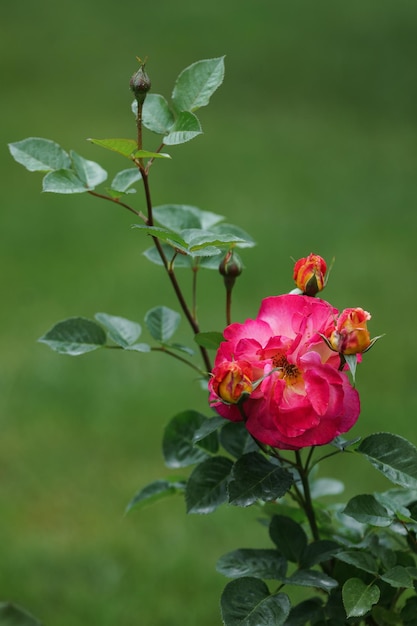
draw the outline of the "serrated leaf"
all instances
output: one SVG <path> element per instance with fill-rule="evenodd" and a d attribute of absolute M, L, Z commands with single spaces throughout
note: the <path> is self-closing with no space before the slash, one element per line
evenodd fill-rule
<path fill-rule="evenodd" d="M 364 615 L 378 602 L 380 595 L 379 587 L 375 584 L 367 585 L 361 580 L 357 578 L 351 578 L 346 581 L 342 589 L 342 596 L 347 618 L 356 617 L 360 617 Z"/>
<path fill-rule="evenodd" d="M 205 418 L 198 429 L 194 432 L 193 439 L 193 444 L 204 439 L 209 435 L 214 432 L 215 432 L 225 424 L 225 419 L 221 417 L 216 416 L 209 418 Z"/>
<path fill-rule="evenodd" d="M 209 349 L 217 350 L 220 344 L 224 339 L 223 334 L 219 332 L 211 331 L 213 332 L 202 332 L 198 333 L 194 336 L 194 340 L 198 345 L 203 347 Z"/>
<path fill-rule="evenodd" d="M 329 593 L 330 591 L 338 586 L 338 581 L 323 573 L 315 570 L 297 570 L 289 577 L 285 579 L 285 583 L 293 585 L 321 589 Z"/>
<path fill-rule="evenodd" d="M 408 488 L 417 489 L 417 450 L 414 445 L 401 436 L 395 435 L 388 433 L 378 433 L 366 437 L 358 446 L 357 451 L 367 457 L 371 464 L 393 483 Z"/>
<path fill-rule="evenodd" d="M 165 342 L 170 339 L 177 329 L 181 320 L 180 314 L 170 308 L 163 306 L 158 306 L 148 311 L 145 316 L 145 323 L 152 337 L 158 341 Z"/>
<path fill-rule="evenodd" d="M 170 159 L 172 158 L 170 154 L 166 153 L 159 152 L 155 152 L 144 150 L 138 150 L 136 151 L 135 151 L 133 156 L 137 159 L 143 158 L 162 159 Z"/>
<path fill-rule="evenodd" d="M 195 445 L 194 437 L 196 433 L 205 422 L 206 418 L 196 411 L 188 410 L 180 413 L 173 417 L 164 430 L 162 445 L 163 449 L 164 459 L 167 466 L 173 468 L 185 467 L 202 461 L 208 458 L 209 455 L 201 448 Z"/>
<path fill-rule="evenodd" d="M 185 481 L 171 480 L 161 479 L 163 480 L 156 480 L 145 487 L 138 492 L 129 503 L 126 509 L 126 513 L 137 507 L 142 508 L 155 502 L 172 495 L 183 493 L 186 483 Z"/>
<path fill-rule="evenodd" d="M 158 94 L 152 94 L 148 93 L 144 102 L 142 112 L 142 121 L 144 126 L 151 131 L 161 135 L 167 133 L 170 128 L 174 123 L 175 120 L 173 112 L 171 111 L 167 102 L 163 96 Z M 133 111 L 137 116 L 137 101 L 135 100 L 132 106 Z"/>
<path fill-rule="evenodd" d="M 153 214 L 155 220 L 163 226 L 179 234 L 184 230 L 193 228 L 206 230 L 210 229 L 213 225 L 224 219 L 223 216 L 210 212 L 202 210 L 196 207 L 187 205 L 167 204 L 154 207 Z"/>
<path fill-rule="evenodd" d="M 270 462 L 260 454 L 256 452 L 250 452 L 237 460 L 233 470 L 233 477 L 229 486 L 229 502 L 234 505 L 246 507 L 259 500 L 267 501 L 274 500 L 282 496 L 286 493 L 293 483 L 293 476 L 285 469 L 275 464 Z"/>
<path fill-rule="evenodd" d="M 155 226 L 148 226 L 141 224 L 133 224 L 131 228 L 136 228 L 141 230 L 152 237 L 156 237 L 161 240 L 167 242 L 174 247 L 184 251 L 186 253 L 188 253 L 188 248 L 187 244 L 181 236 L 174 232 L 170 230 L 163 228 Z"/>
<path fill-rule="evenodd" d="M 344 514 L 354 518 L 361 523 L 369 524 L 373 526 L 383 527 L 388 526 L 393 522 L 393 518 L 384 506 L 378 502 L 374 496 L 370 494 L 363 494 L 354 497 L 349 501 L 343 511 Z"/>
<path fill-rule="evenodd" d="M 121 171 L 116 174 L 111 183 L 111 189 L 115 191 L 125 193 L 134 183 L 138 181 L 142 178 L 141 174 L 137 168 L 129 168 Z"/>
<path fill-rule="evenodd" d="M 20 607 L 14 604 L 6 602 L 0 602 L 0 622 L 1 626 L 42 626 L 41 622 L 36 619 L 26 611 Z"/>
<path fill-rule="evenodd" d="M 184 268 L 191 269 L 194 261 L 188 254 L 177 254 L 178 247 L 176 250 L 171 244 L 161 243 L 161 246 L 165 255 L 167 259 L 168 263 L 172 263 L 175 255 L 174 264 L 175 268 Z M 142 253 L 150 262 L 151 262 L 159 266 L 163 266 L 163 263 L 158 251 L 155 246 L 153 246 Z"/>
<path fill-rule="evenodd" d="M 228 498 L 227 491 L 227 485 L 233 465 L 232 461 L 226 457 L 216 456 L 207 459 L 198 465 L 193 471 L 187 483 L 185 498 L 186 496 L 187 513 L 193 513 L 206 514 L 212 512 L 222 504 L 226 503 Z"/>
<path fill-rule="evenodd" d="M 135 344 L 141 333 L 141 326 L 137 323 L 119 316 L 115 316 L 100 312 L 100 313 L 95 314 L 95 319 L 103 325 L 107 329 L 110 339 L 120 346 L 126 348 Z"/>
<path fill-rule="evenodd" d="M 85 159 L 73 151 L 70 152 L 72 163 L 72 168 L 78 177 L 84 184 L 88 190 L 94 189 L 98 185 L 105 181 L 107 178 L 107 172 L 97 163 L 93 161 Z"/>
<path fill-rule="evenodd" d="M 9 149 L 11 154 L 16 161 L 21 164 L 29 171 L 41 171 L 45 172 L 53 170 L 70 168 L 71 162 L 69 155 L 56 142 L 43 138 L 31 137 L 21 141 L 9 144 Z"/>
<path fill-rule="evenodd" d="M 222 83 L 224 75 L 224 57 L 220 57 L 212 59 L 202 60 L 192 64 L 181 72 L 176 81 L 172 95 L 173 101 L 178 111 L 194 111 L 199 108 L 207 105 L 212 95 Z"/>
<path fill-rule="evenodd" d="M 221 597 L 221 613 L 224 626 L 283 626 L 290 612 L 290 602 L 287 596 L 281 593 L 271 595 L 265 582 L 253 577 L 243 577 L 232 581 L 225 587 Z"/>
<path fill-rule="evenodd" d="M 270 536 L 280 552 L 284 556 L 290 561 L 296 563 L 300 563 L 307 544 L 307 537 L 301 525 L 288 516 L 280 515 L 274 515 L 270 522 L 269 531 Z"/>
<path fill-rule="evenodd" d="M 205 248 L 209 247 L 228 246 L 231 244 L 236 245 L 244 241 L 229 233 L 222 235 L 198 228 L 199 229 L 185 229 L 181 231 L 181 235 L 185 241 L 190 252 L 195 252 L 199 251 L 202 255 Z M 217 255 L 218 250 L 214 251 Z"/>
<path fill-rule="evenodd" d="M 378 571 L 378 566 L 376 561 L 374 557 L 370 554 L 364 551 L 356 550 L 339 551 L 335 556 L 336 559 L 353 566 L 363 571 L 365 571 L 374 575 L 377 575 Z"/>
<path fill-rule="evenodd" d="M 269 549 L 239 549 L 221 556 L 216 566 L 218 572 L 230 578 L 237 578 L 247 576 L 253 576 L 257 578 L 282 580 L 285 576 L 287 568 L 287 561 L 277 550 Z"/>
<path fill-rule="evenodd" d="M 106 334 L 100 325 L 93 321 L 82 317 L 73 317 L 62 321 L 53 326 L 39 341 L 46 344 L 53 350 L 59 353 L 75 356 L 89 352 L 105 345 L 106 341 Z"/>
<path fill-rule="evenodd" d="M 341 550 L 340 545 L 333 541 L 329 540 L 316 540 L 306 546 L 302 553 L 300 565 L 302 569 L 309 568 L 330 559 Z"/>
<path fill-rule="evenodd" d="M 190 141 L 202 133 L 201 125 L 197 117 L 192 113 L 187 111 L 183 111 L 179 113 L 177 118 L 174 123 L 170 128 L 168 134 L 165 135 L 163 141 L 165 145 L 178 145 Z"/>
<path fill-rule="evenodd" d="M 90 138 L 87 140 L 94 144 L 104 148 L 118 153 L 130 159 L 134 159 L 133 155 L 137 150 L 138 146 L 136 141 L 132 139 L 121 139 L 116 138 L 106 139 L 98 139 Z"/>
<path fill-rule="evenodd" d="M 211 232 L 224 236 L 228 237 L 232 236 L 236 238 L 240 242 L 236 243 L 236 247 L 241 248 L 245 248 L 252 247 L 256 245 L 256 243 L 252 237 L 245 231 L 241 228 L 237 226 L 227 223 L 223 223 L 216 224 L 210 228 Z"/>
<path fill-rule="evenodd" d="M 258 446 L 257 445 L 249 434 L 243 422 L 227 422 L 220 432 L 219 435 L 221 444 L 227 452 L 237 459 L 241 457 L 241 456 L 250 452 L 254 452 L 258 450 Z"/>
<path fill-rule="evenodd" d="M 42 186 L 42 190 L 45 192 L 65 194 L 81 193 L 85 193 L 89 190 L 83 181 L 82 181 L 72 169 L 62 169 L 49 172 L 43 179 Z"/>
<path fill-rule="evenodd" d="M 413 578 L 407 568 L 399 565 L 396 565 L 382 575 L 381 574 L 381 579 L 383 580 L 391 586 L 395 588 L 414 588 Z"/>

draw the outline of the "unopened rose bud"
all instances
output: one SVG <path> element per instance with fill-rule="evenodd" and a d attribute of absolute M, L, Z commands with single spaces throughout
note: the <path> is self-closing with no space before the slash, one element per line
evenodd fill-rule
<path fill-rule="evenodd" d="M 138 103 L 143 103 L 146 97 L 147 92 L 151 89 L 151 82 L 145 70 L 145 65 L 143 62 L 140 67 L 136 73 L 131 77 L 130 82 L 130 88 L 134 94 L 136 99 Z"/>
<path fill-rule="evenodd" d="M 231 289 L 233 286 L 236 278 L 241 274 L 243 269 L 243 265 L 241 260 L 238 254 L 232 249 L 229 249 L 226 253 L 221 262 L 219 266 L 219 270 L 220 274 L 224 277 L 225 284 L 228 289 Z"/>
<path fill-rule="evenodd" d="M 237 404 L 251 394 L 253 387 L 251 379 L 252 369 L 249 363 L 245 361 L 236 361 L 234 362 L 228 361 L 222 363 L 213 370 L 213 374 L 208 387 L 224 402 L 228 404 Z"/>
<path fill-rule="evenodd" d="M 327 270 L 327 266 L 325 260 L 321 256 L 311 253 L 308 257 L 300 259 L 295 263 L 293 277 L 298 289 L 300 289 L 305 295 L 314 296 L 325 287 L 325 275 Z"/>
<path fill-rule="evenodd" d="M 369 332 L 367 328 L 367 321 L 371 319 L 371 315 L 366 311 L 361 308 L 350 308 L 343 310 L 336 322 L 336 328 L 328 335 L 328 344 L 334 350 L 344 355 L 350 355 L 364 352 L 369 349 L 373 342 L 371 341 Z"/>

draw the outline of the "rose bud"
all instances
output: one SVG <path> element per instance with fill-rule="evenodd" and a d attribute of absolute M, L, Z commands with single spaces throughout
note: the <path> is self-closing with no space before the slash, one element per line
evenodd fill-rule
<path fill-rule="evenodd" d="M 238 254 L 232 249 L 231 249 L 226 252 L 219 266 L 219 273 L 223 276 L 226 287 L 231 289 L 233 286 L 236 278 L 242 273 L 243 265 L 241 260 Z"/>
<path fill-rule="evenodd" d="M 248 396 L 252 391 L 253 387 L 251 379 L 252 369 L 249 363 L 245 361 L 227 361 L 214 368 L 212 377 L 209 383 L 209 388 L 224 402 L 228 404 L 237 404 Z"/>
<path fill-rule="evenodd" d="M 366 311 L 361 308 L 349 308 L 342 311 L 336 322 L 335 328 L 328 337 L 328 344 L 334 350 L 345 355 L 350 355 L 364 352 L 370 348 L 373 342 L 371 341 L 369 332 L 367 328 L 367 321 L 371 319 L 371 315 Z"/>
<path fill-rule="evenodd" d="M 298 289 L 300 289 L 304 295 L 314 296 L 325 287 L 325 275 L 327 270 L 327 266 L 325 260 L 321 256 L 311 253 L 308 257 L 300 259 L 295 263 L 293 277 Z"/>
<path fill-rule="evenodd" d="M 141 65 L 137 72 L 131 77 L 130 82 L 130 88 L 134 94 L 136 99 L 138 103 L 143 103 L 146 97 L 147 92 L 151 89 L 151 82 L 145 70 L 145 63 L 141 63 Z"/>

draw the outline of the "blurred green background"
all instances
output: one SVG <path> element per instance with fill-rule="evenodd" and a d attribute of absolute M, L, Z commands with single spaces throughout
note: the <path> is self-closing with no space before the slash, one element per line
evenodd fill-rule
<path fill-rule="evenodd" d="M 255 511 L 226 508 L 209 517 L 187 516 L 180 498 L 124 517 L 124 508 L 138 488 L 166 474 L 159 445 L 164 426 L 175 413 L 190 407 L 206 412 L 206 400 L 186 368 L 161 356 L 102 351 L 74 359 L 59 356 L 35 341 L 58 320 L 74 315 L 92 317 L 97 310 L 141 321 L 148 308 L 161 304 L 177 308 L 165 276 L 141 256 L 149 242 L 129 226 L 135 221 L 128 212 L 88 196 L 41 195 L 41 176 L 30 174 L 12 160 L 5 145 L 32 135 L 49 138 L 102 164 L 111 175 L 127 166 L 123 160 L 84 141 L 88 137 L 135 137 L 128 81 L 137 67 L 136 56 L 147 57 L 154 92 L 169 96 L 178 73 L 195 60 L 226 55 L 226 81 L 200 116 L 205 134 L 189 144 L 171 149 L 172 161 L 156 163 L 151 180 L 154 204 L 183 203 L 220 213 L 252 234 L 259 246 L 243 253 L 246 268 L 234 293 L 234 319 L 256 315 L 261 297 L 291 290 L 292 260 L 313 251 L 336 261 L 325 295 L 336 307 L 361 306 L 372 313 L 371 334 L 387 334 L 366 356 L 357 376 L 363 413 L 352 435 L 361 436 L 380 430 L 394 431 L 417 443 L 416 329 L 417 137 L 417 5 L 410 0 L 353 0 L 348 3 L 335 0 L 247 0 L 201 3 L 176 0 L 59 3 L 49 0 L 9 2 L 2 7 L 0 66 L 2 71 L 1 169 L 2 173 L 1 247 L 0 506 L 0 599 L 22 604 L 50 626 L 98 625 L 103 626 L 214 626 L 220 623 L 218 599 L 226 580 L 215 572 L 215 561 L 224 552 L 240 547 L 269 546 L 266 532 L 255 522 Z M 348 481 L 347 496 L 385 486 L 373 471 L 348 455 L 324 466 L 321 471 Z M 216 273 L 206 273 L 200 287 L 200 323 L 204 331 L 223 327 L 223 286 Z M 148 136 L 148 150 L 157 147 L 157 137 Z"/>

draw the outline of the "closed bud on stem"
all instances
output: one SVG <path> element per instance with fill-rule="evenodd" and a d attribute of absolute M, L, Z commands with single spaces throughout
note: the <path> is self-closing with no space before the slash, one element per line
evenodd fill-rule
<path fill-rule="evenodd" d="M 325 275 L 327 270 L 327 266 L 325 260 L 321 256 L 311 253 L 308 257 L 300 259 L 295 263 L 293 277 L 297 286 L 305 295 L 314 296 L 325 287 Z"/>
<path fill-rule="evenodd" d="M 141 64 L 137 72 L 131 77 L 130 82 L 130 88 L 134 94 L 135 98 L 139 104 L 143 104 L 147 93 L 151 87 L 151 82 L 145 70 L 145 63 L 141 63 Z"/>
<path fill-rule="evenodd" d="M 241 260 L 238 254 L 232 249 L 229 249 L 226 253 L 219 266 L 219 272 L 224 278 L 225 285 L 228 290 L 232 289 L 236 278 L 241 274 L 243 269 L 243 265 Z"/>

